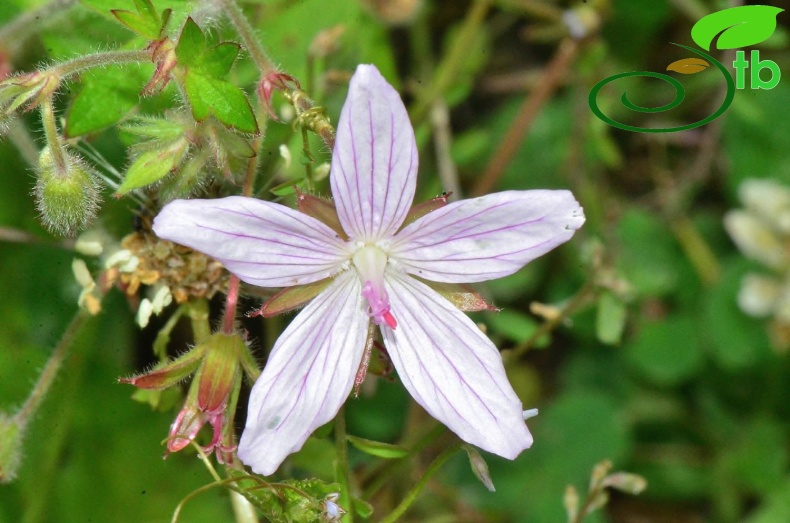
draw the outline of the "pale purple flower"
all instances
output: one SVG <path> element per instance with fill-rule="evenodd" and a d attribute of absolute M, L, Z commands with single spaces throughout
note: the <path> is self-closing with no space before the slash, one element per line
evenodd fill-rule
<path fill-rule="evenodd" d="M 379 325 L 386 349 L 404 386 L 421 406 L 465 441 L 511 460 L 533 443 L 524 421 L 522 405 L 509 383 L 497 348 L 466 315 L 423 281 L 454 283 L 480 282 L 513 274 L 528 262 L 568 240 L 584 221 L 583 211 L 569 191 L 509 191 L 451 203 L 425 215 L 401 229 L 416 191 L 417 153 L 413 130 L 399 95 L 372 65 L 360 65 L 353 77 L 338 124 L 330 180 L 339 221 L 348 239 L 312 216 L 275 203 L 242 197 L 170 202 L 155 219 L 154 230 L 160 237 L 183 244 L 215 257 L 243 281 L 261 287 L 289 287 L 331 278 L 335 279 L 302 310 L 280 336 L 251 394 L 246 425 L 237 451 L 240 459 L 263 476 L 273 473 L 288 455 L 299 450 L 315 429 L 331 420 L 349 395 L 362 360 L 370 321 Z"/>

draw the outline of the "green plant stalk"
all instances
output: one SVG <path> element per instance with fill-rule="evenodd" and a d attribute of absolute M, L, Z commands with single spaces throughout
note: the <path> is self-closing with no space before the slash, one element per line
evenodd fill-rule
<path fill-rule="evenodd" d="M 16 412 L 14 416 L 21 426 L 25 426 L 32 416 L 40 406 L 46 396 L 64 361 L 68 355 L 68 351 L 77 335 L 91 314 L 81 310 L 73 318 L 46 364 L 33 389 L 20 409 Z"/>
<path fill-rule="evenodd" d="M 48 96 L 41 104 L 40 109 L 42 124 L 47 143 L 55 166 L 55 171 L 59 177 L 65 177 L 68 172 L 68 167 L 65 152 L 57 128 L 52 96 Z"/>
<path fill-rule="evenodd" d="M 388 516 L 381 520 L 381 523 L 393 523 L 401 517 L 415 501 L 427 483 L 431 478 L 452 455 L 461 449 L 461 443 L 456 443 L 437 456 L 414 487 L 409 491 L 403 500 Z"/>
<path fill-rule="evenodd" d="M 598 292 L 596 287 L 594 274 L 587 281 L 583 286 L 560 311 L 556 316 L 546 321 L 538 327 L 530 338 L 510 351 L 508 360 L 514 360 L 530 350 L 539 339 L 555 330 L 563 321 L 592 299 Z"/>
<path fill-rule="evenodd" d="M 342 405 L 335 418 L 335 423 L 334 430 L 335 436 L 337 457 L 336 470 L 336 479 L 341 486 L 341 490 L 340 505 L 345 507 L 348 510 L 341 520 L 345 523 L 353 523 L 353 505 L 351 496 L 349 483 L 350 479 L 348 459 L 348 446 L 346 427 L 344 406 Z"/>
<path fill-rule="evenodd" d="M 427 115 L 434 101 L 442 96 L 456 78 L 458 72 L 467 56 L 469 41 L 473 40 L 492 4 L 492 0 L 476 0 L 468 12 L 460 30 L 454 41 L 452 46 L 436 69 L 436 73 L 431 82 L 425 90 L 419 92 L 411 113 L 412 124 L 417 127 Z"/>
<path fill-rule="evenodd" d="M 397 469 L 402 468 L 410 459 L 436 440 L 448 430 L 444 425 L 437 424 L 421 437 L 419 441 L 410 449 L 408 454 L 392 463 L 393 460 L 382 461 L 376 468 L 371 471 L 363 481 L 363 483 L 367 483 L 367 479 L 372 478 L 372 480 L 363 493 L 363 499 L 370 499 L 376 494 L 393 475 Z"/>
<path fill-rule="evenodd" d="M 81 56 L 74 59 L 59 63 L 44 71 L 58 76 L 62 80 L 89 69 L 125 63 L 131 63 L 146 62 L 151 60 L 151 56 L 149 52 L 142 50 L 133 50 L 131 51 L 112 51 L 102 52 Z"/>
<path fill-rule="evenodd" d="M 47 435 L 47 444 L 36 458 L 36 462 L 41 464 L 35 474 L 35 495 L 28 498 L 28 505 L 21 523 L 39 523 L 45 520 L 50 508 L 49 503 L 53 496 L 53 484 L 70 427 L 71 413 L 74 407 L 73 399 L 76 395 L 84 375 L 84 360 L 72 357 L 68 365 L 68 372 L 63 372 L 63 378 L 59 386 L 59 398 L 63 406 L 58 412 L 59 422 L 50 424 L 52 429 Z M 25 422 L 37 411 L 58 374 L 60 369 L 69 358 L 70 350 L 91 317 L 86 311 L 79 311 L 71 321 L 52 354 L 32 392 L 16 416 L 28 417 Z"/>
<path fill-rule="evenodd" d="M 263 76 L 273 73 L 280 72 L 274 64 L 256 37 L 253 29 L 247 18 L 235 0 L 218 0 L 218 3 L 225 7 L 224 11 L 244 43 L 253 60 L 261 71 Z"/>
<path fill-rule="evenodd" d="M 204 299 L 200 299 L 192 303 L 188 312 L 188 315 L 190 319 L 194 340 L 196 344 L 201 343 L 211 335 L 211 331 L 209 321 L 209 314 L 207 301 Z"/>

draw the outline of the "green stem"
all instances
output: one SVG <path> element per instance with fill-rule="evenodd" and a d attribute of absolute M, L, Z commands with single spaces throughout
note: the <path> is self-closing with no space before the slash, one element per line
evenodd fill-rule
<path fill-rule="evenodd" d="M 558 314 L 545 322 L 537 329 L 530 338 L 510 351 L 508 358 L 510 360 L 517 358 L 525 353 L 535 345 L 539 339 L 550 333 L 554 330 L 567 318 L 578 310 L 581 306 L 585 305 L 588 301 L 596 292 L 596 287 L 595 278 L 591 277 L 584 285 L 561 310 Z"/>
<path fill-rule="evenodd" d="M 35 495 L 29 497 L 21 523 L 38 523 L 45 521 L 51 509 L 49 500 L 53 499 L 54 482 L 60 466 L 73 419 L 74 401 L 84 377 L 86 358 L 89 354 L 72 354 L 71 348 L 78 346 L 91 350 L 95 347 L 94 340 L 82 340 L 78 345 L 77 338 L 81 338 L 90 316 L 86 311 L 80 311 L 73 318 L 55 349 L 31 394 L 16 416 L 29 419 L 34 416 L 54 381 L 60 373 L 62 377 L 58 384 L 57 394 L 54 399 L 59 402 L 57 413 L 57 419 L 45 418 L 46 446 L 37 450 L 35 457 L 30 455 L 35 481 Z M 63 373 L 58 371 L 63 367 Z"/>
<path fill-rule="evenodd" d="M 47 72 L 58 75 L 61 80 L 69 77 L 86 70 L 94 68 L 125 63 L 134 63 L 150 61 L 151 57 L 149 52 L 142 50 L 134 50 L 130 51 L 110 51 L 91 54 L 83 56 L 57 64 L 50 68 Z"/>
<path fill-rule="evenodd" d="M 209 321 L 209 314 L 207 301 L 204 299 L 193 302 L 188 312 L 192 327 L 194 340 L 196 344 L 200 343 L 206 339 L 211 335 L 211 331 Z"/>
<path fill-rule="evenodd" d="M 368 478 L 374 478 L 364 491 L 363 499 L 370 499 L 383 487 L 385 483 L 393 477 L 395 472 L 409 462 L 410 459 L 436 440 L 448 430 L 442 425 L 437 424 L 424 435 L 420 439 L 409 451 L 407 455 L 399 459 L 393 464 L 391 460 L 382 462 L 372 472 L 368 474 Z M 363 482 L 367 483 L 367 477 Z"/>
<path fill-rule="evenodd" d="M 57 128 L 52 96 L 48 96 L 42 102 L 40 106 L 41 118 L 46 140 L 55 168 L 56 175 L 60 177 L 65 177 L 68 172 L 68 167 L 65 152 Z"/>
<path fill-rule="evenodd" d="M 234 27 L 236 31 L 243 41 L 251 57 L 261 71 L 263 76 L 273 73 L 280 72 L 268 56 L 264 48 L 257 39 L 253 29 L 244 13 L 238 5 L 235 0 L 220 0 L 217 2 L 225 7 L 224 11 Z"/>
<path fill-rule="evenodd" d="M 456 443 L 437 456 L 417 483 L 407 494 L 401 503 L 388 516 L 381 520 L 381 523 L 393 523 L 399 519 L 409 508 L 415 501 L 427 483 L 431 478 L 447 460 L 461 448 L 461 443 Z"/>
<path fill-rule="evenodd" d="M 335 425 L 334 430 L 335 434 L 337 458 L 336 471 L 336 477 L 341 486 L 341 495 L 339 504 L 347 509 L 347 513 L 343 516 L 342 521 L 345 523 L 353 523 L 353 508 L 349 483 L 350 479 L 348 459 L 346 423 L 345 422 L 345 410 L 342 405 L 335 418 Z"/>
<path fill-rule="evenodd" d="M 23 405 L 14 416 L 21 425 L 25 425 L 41 404 L 59 371 L 77 334 L 90 316 L 86 311 L 80 311 L 73 318 L 46 364 L 39 378 L 30 394 Z"/>

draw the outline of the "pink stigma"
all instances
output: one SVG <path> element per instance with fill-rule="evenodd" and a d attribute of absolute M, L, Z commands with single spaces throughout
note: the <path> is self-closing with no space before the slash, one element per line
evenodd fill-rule
<path fill-rule="evenodd" d="M 392 329 L 394 330 L 397 326 L 397 321 L 394 316 L 393 316 L 389 310 L 387 310 L 383 315 L 384 322 Z"/>
<path fill-rule="evenodd" d="M 377 325 L 385 324 L 394 330 L 397 326 L 397 321 L 390 311 L 390 306 L 388 296 L 386 292 L 383 288 L 379 289 L 375 288 L 371 281 L 366 281 L 363 287 L 362 292 L 363 297 L 367 300 L 369 307 L 368 313 L 374 320 Z"/>

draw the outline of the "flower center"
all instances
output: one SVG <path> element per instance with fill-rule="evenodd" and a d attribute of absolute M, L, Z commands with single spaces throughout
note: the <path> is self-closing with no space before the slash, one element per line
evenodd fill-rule
<path fill-rule="evenodd" d="M 389 297 L 384 286 L 384 276 L 387 263 L 387 256 L 382 250 L 375 246 L 365 245 L 354 253 L 352 260 L 363 283 L 362 295 L 367 300 L 369 308 L 368 312 L 376 324 L 380 325 L 385 324 L 393 329 L 397 327 L 397 321 L 390 311 Z"/>

